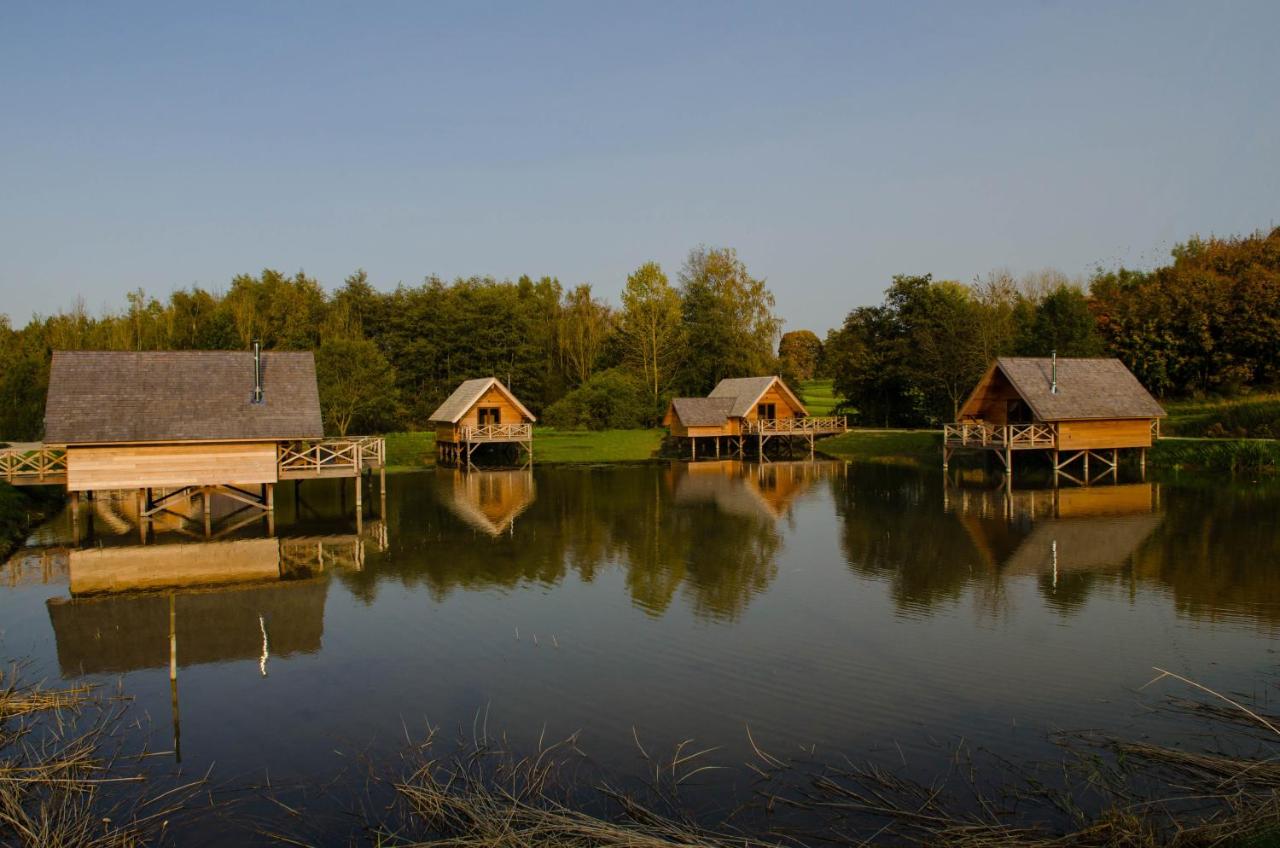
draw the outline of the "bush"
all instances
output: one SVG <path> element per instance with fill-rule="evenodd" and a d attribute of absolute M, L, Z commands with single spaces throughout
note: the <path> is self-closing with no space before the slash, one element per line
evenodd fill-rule
<path fill-rule="evenodd" d="M 637 378 L 620 369 L 611 369 L 597 374 L 585 383 L 545 409 L 543 417 L 545 423 L 556 428 L 598 430 L 648 427 L 654 412 L 646 386 Z"/>

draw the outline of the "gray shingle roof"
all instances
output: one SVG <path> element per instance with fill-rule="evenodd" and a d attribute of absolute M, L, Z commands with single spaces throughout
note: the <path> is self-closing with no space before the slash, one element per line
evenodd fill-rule
<path fill-rule="evenodd" d="M 429 419 L 429 423 L 457 423 L 491 387 L 496 387 L 532 421 L 536 420 L 532 414 L 502 382 L 493 377 L 465 380 L 432 414 Z"/>
<path fill-rule="evenodd" d="M 785 393 L 789 395 L 798 407 L 807 414 L 801 402 L 777 376 L 758 377 L 730 378 L 721 380 L 708 396 L 710 398 L 733 398 L 734 404 L 729 415 L 736 418 L 746 416 L 758 400 L 776 380 Z"/>
<path fill-rule="evenodd" d="M 674 398 L 672 403 L 675 414 L 686 427 L 695 426 L 721 426 L 726 422 L 734 403 L 734 398 Z"/>
<path fill-rule="evenodd" d="M 1119 359 L 1057 358 L 1058 392 L 1052 393 L 1052 360 L 1048 358 L 1020 358 L 1006 357 L 997 359 L 996 364 L 1031 409 L 1037 419 L 1048 422 L 1066 420 L 1090 419 L 1156 418 L 1165 416 L 1166 412 Z"/>
<path fill-rule="evenodd" d="M 242 351 L 166 351 L 144 352 L 54 351 L 45 414 L 45 442 L 62 444 L 228 440 L 279 440 L 323 437 L 323 429 L 313 355 L 309 352 L 263 352 L 263 403 L 253 404 L 253 353 Z"/>

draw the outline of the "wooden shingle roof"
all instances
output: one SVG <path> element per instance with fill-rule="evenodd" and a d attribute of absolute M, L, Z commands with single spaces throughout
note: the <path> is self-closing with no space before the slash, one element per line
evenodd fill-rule
<path fill-rule="evenodd" d="M 45 414 L 45 442 L 57 444 L 130 443 L 233 440 L 280 440 L 322 438 L 323 429 L 313 355 L 309 352 L 266 352 L 262 353 L 263 403 L 253 404 L 254 382 L 253 353 L 241 351 L 167 351 L 145 352 L 54 351 Z"/>
<path fill-rule="evenodd" d="M 992 370 L 999 369 L 1039 421 L 1050 422 L 1067 420 L 1102 419 L 1160 418 L 1167 415 L 1162 407 L 1120 360 L 1113 358 L 1057 358 L 1057 392 L 1053 392 L 1053 362 L 1052 358 L 1001 357 L 993 364 Z"/>
<path fill-rule="evenodd" d="M 710 398 L 732 398 L 734 402 L 728 417 L 740 418 L 748 415 L 759 399 L 776 383 L 780 389 L 792 402 L 796 410 L 807 416 L 807 411 L 800 400 L 778 376 L 764 376 L 762 377 L 728 378 L 721 380 L 708 396 Z"/>
<path fill-rule="evenodd" d="M 725 424 L 734 404 L 734 398 L 673 398 L 672 403 L 673 412 L 685 427 L 707 426 L 720 426 Z"/>
<path fill-rule="evenodd" d="M 537 420 L 532 414 L 501 381 L 494 377 L 465 380 L 432 414 L 429 419 L 429 423 L 443 423 L 456 424 L 484 395 L 491 388 L 496 388 L 532 422 Z"/>

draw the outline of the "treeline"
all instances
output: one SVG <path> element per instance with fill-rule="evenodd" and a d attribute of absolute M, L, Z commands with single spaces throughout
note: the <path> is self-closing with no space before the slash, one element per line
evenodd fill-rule
<path fill-rule="evenodd" d="M 845 409 L 859 424 L 879 426 L 931 426 L 952 418 L 993 357 L 1007 355 L 1117 356 L 1158 396 L 1232 395 L 1280 384 L 1280 228 L 1246 237 L 1189 241 L 1172 251 L 1173 262 L 1150 271 L 1099 270 L 1087 281 L 1073 281 L 1053 271 L 1018 278 L 1000 271 L 970 284 L 933 280 L 931 276 L 895 276 L 881 305 L 855 308 L 823 344 L 817 369 L 833 378 L 837 393 L 846 399 Z"/>
<path fill-rule="evenodd" d="M 247 349 L 256 338 L 268 349 L 315 350 L 326 428 L 333 434 L 419 427 L 462 379 L 493 375 L 503 380 L 546 422 L 562 426 L 633 427 L 654 424 L 672 393 L 705 394 L 721 377 L 776 372 L 780 319 L 774 314 L 774 298 L 763 280 L 752 277 L 733 249 L 700 247 L 692 251 L 673 282 L 656 262 L 643 265 L 628 277 L 618 308 L 595 296 L 590 284 L 565 289 L 556 278 L 523 276 L 515 282 L 476 277 L 447 282 L 431 276 L 421 284 L 380 292 L 360 270 L 331 293 L 304 272 L 291 276 L 272 270 L 236 277 L 224 293 L 195 288 L 177 290 L 163 300 L 135 290 L 122 311 L 91 316 L 82 306 L 14 328 L 0 315 L 0 439 L 39 439 L 52 350 Z"/>

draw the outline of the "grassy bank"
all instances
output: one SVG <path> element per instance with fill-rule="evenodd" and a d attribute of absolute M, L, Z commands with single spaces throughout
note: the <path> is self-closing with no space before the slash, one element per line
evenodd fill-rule
<path fill-rule="evenodd" d="M 665 433 L 662 429 L 651 429 L 591 431 L 569 431 L 538 427 L 534 433 L 534 456 L 537 463 L 584 463 L 635 462 L 656 458 Z M 385 434 L 388 467 L 393 470 L 408 470 L 434 465 L 435 447 L 434 434 L 430 432 L 402 432 Z"/>
<path fill-rule="evenodd" d="M 1264 438 L 1280 438 L 1280 393 L 1255 393 L 1236 398 L 1171 401 L 1163 403 L 1169 416 L 1163 424 L 1163 432 L 1168 435 L 1199 437 Z"/>
<path fill-rule="evenodd" d="M 1152 449 L 1149 456 L 1149 465 L 1160 468 L 1248 473 L 1273 473 L 1280 469 L 1280 442 L 1268 440 L 1186 438 L 1173 437 L 1161 439 Z"/>
<path fill-rule="evenodd" d="M 851 430 L 844 434 L 818 441 L 818 449 L 824 454 L 848 461 L 911 465 L 937 465 L 941 463 L 941 432 L 928 430 Z"/>

